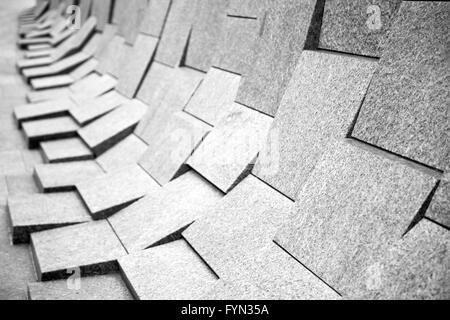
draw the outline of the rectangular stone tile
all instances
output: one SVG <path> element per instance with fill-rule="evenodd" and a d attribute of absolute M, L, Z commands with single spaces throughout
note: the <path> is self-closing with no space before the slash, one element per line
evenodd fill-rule
<path fill-rule="evenodd" d="M 198 0 L 173 0 L 171 6 L 163 32 L 158 47 L 155 58 L 156 61 L 160 62 L 172 67 L 179 67 L 182 59 L 185 49 L 188 44 L 188 41 L 194 19 L 196 15 Z"/>
<path fill-rule="evenodd" d="M 193 24 L 186 55 L 185 65 L 202 71 L 207 72 L 212 65 L 212 61 L 216 51 L 222 32 L 224 22 L 226 18 L 226 10 L 228 5 L 228 1 L 218 0 L 211 0 L 205 1 L 200 0 L 198 3 L 197 13 Z"/>
<path fill-rule="evenodd" d="M 96 58 L 91 58 L 70 72 L 70 77 L 74 80 L 71 84 L 87 76 L 96 70 L 97 66 L 98 66 L 99 62 Z"/>
<path fill-rule="evenodd" d="M 63 88 L 53 88 L 45 89 L 37 91 L 31 91 L 26 94 L 26 98 L 29 103 L 36 103 L 49 100 L 56 99 L 67 98 L 70 94 L 70 90 L 67 86 Z"/>
<path fill-rule="evenodd" d="M 98 120 L 82 128 L 78 132 L 79 135 L 88 146 L 92 150 L 96 156 L 99 156 L 127 136 L 132 133 L 138 123 L 144 115 L 147 109 L 147 106 L 138 100 L 133 100 L 128 103 L 120 107 Z"/>
<path fill-rule="evenodd" d="M 79 127 L 71 117 L 66 116 L 64 117 L 60 117 L 48 119 L 29 121 L 22 124 L 23 130 L 29 147 L 34 148 L 38 146 L 40 142 L 45 141 L 76 136 Z"/>
<path fill-rule="evenodd" d="M 87 99 L 82 103 L 77 105 L 69 109 L 70 115 L 81 125 L 85 125 L 97 119 L 120 106 L 131 101 L 125 97 L 121 94 L 114 90 L 108 92 L 103 95 L 91 99 Z"/>
<path fill-rule="evenodd" d="M 180 237 L 182 231 L 195 220 L 200 217 L 208 214 L 213 207 L 222 197 L 222 193 L 196 173 L 191 171 L 179 177 L 157 191 L 150 193 L 143 198 L 127 208 L 108 219 L 116 233 L 128 252 L 135 252 L 143 250 L 155 245 L 163 243 Z"/>
<path fill-rule="evenodd" d="M 117 259 L 125 255 L 126 252 L 107 221 L 97 221 L 40 232 L 31 234 L 31 243 L 35 267 L 38 275 L 38 280 L 45 281 L 69 277 L 79 267 L 81 276 L 104 274 L 118 270 Z"/>
<path fill-rule="evenodd" d="M 134 44 L 132 53 L 127 58 L 128 63 L 120 70 L 118 80 L 117 90 L 128 98 L 132 98 L 135 96 L 144 75 L 150 64 L 159 40 L 154 37 L 140 34 L 138 35 Z"/>
<path fill-rule="evenodd" d="M 39 90 L 60 87 L 68 86 L 74 82 L 74 78 L 70 75 L 58 75 L 54 76 L 48 76 L 40 78 L 37 78 L 31 79 L 30 83 L 34 91 L 35 90 Z"/>
<path fill-rule="evenodd" d="M 161 128 L 159 134 L 149 141 L 148 147 L 142 156 L 139 161 L 140 166 L 150 174 L 159 184 L 164 185 L 176 177 L 181 173 L 186 171 L 186 162 L 211 129 L 210 126 L 183 112 L 178 112 L 173 115 L 164 128 L 161 124 Z"/>
<path fill-rule="evenodd" d="M 429 166 L 444 170 L 450 169 L 449 122 L 442 119 L 448 119 L 448 104 L 450 100 L 450 83 L 446 80 L 450 75 L 450 63 L 446 49 L 450 44 L 448 36 L 450 26 L 446 23 L 450 17 L 450 3 L 444 2 L 427 3 L 423 2 L 402 2 L 397 17 L 390 30 L 380 62 L 380 67 L 371 83 L 352 135 L 358 139 Z"/>
<path fill-rule="evenodd" d="M 116 273 L 112 273 L 112 274 L 88 277 L 79 278 L 79 288 L 75 283 L 71 289 L 66 280 L 57 280 L 53 281 L 29 283 L 28 288 L 29 300 L 36 300 L 40 301 L 47 300 L 127 300 L 134 300 L 120 274 Z M 103 3 L 99 1 L 95 1 L 92 3 Z"/>
<path fill-rule="evenodd" d="M 433 198 L 427 211 L 426 216 L 430 219 L 440 224 L 445 227 L 450 228 L 450 175 L 446 174 L 441 180 L 438 188 Z"/>
<path fill-rule="evenodd" d="M 105 25 L 109 23 L 109 21 L 110 15 L 113 9 L 113 0 L 104 0 L 100 1 L 92 1 L 92 3 L 91 14 L 97 18 L 97 30 L 103 31 L 105 27 Z"/>
<path fill-rule="evenodd" d="M 189 101 L 185 109 L 185 111 L 193 115 L 214 126 L 222 118 L 227 115 L 230 111 L 228 107 L 235 101 L 241 80 L 241 76 L 215 68 L 211 68 L 206 75 L 199 88 Z"/>
<path fill-rule="evenodd" d="M 215 275 L 185 241 L 182 240 L 147 250 L 140 253 L 121 258 L 119 262 L 122 273 L 131 287 L 134 297 L 140 300 L 170 300 L 199 299 L 207 289 L 213 285 L 218 279 Z"/>
<path fill-rule="evenodd" d="M 12 197 L 22 196 L 35 194 L 39 192 L 39 189 L 36 183 L 32 174 L 22 174 L 20 175 L 10 175 L 5 177 L 6 185 L 7 189 L 4 190 L 8 192 L 6 194 Z"/>
<path fill-rule="evenodd" d="M 150 1 L 145 11 L 144 16 L 139 29 L 140 33 L 146 34 L 155 37 L 160 38 L 165 25 L 166 20 L 171 4 L 171 0 L 153 0 L 155 1 Z"/>
<path fill-rule="evenodd" d="M 239 89 L 236 101 L 270 115 L 274 116 L 277 110 L 302 51 L 306 43 L 316 5 L 316 0 L 277 0 L 271 3 L 265 20 L 261 36 L 255 43 L 253 50 L 253 56 L 250 60 L 252 67 L 243 79 L 242 84 Z M 318 33 L 319 29 L 314 31 Z"/>
<path fill-rule="evenodd" d="M 229 3 L 227 13 L 229 15 L 241 17 L 254 18 L 262 18 L 269 6 L 270 1 L 266 0 L 229 0 Z"/>
<path fill-rule="evenodd" d="M 99 96 L 114 89 L 118 81 L 115 78 L 108 75 L 102 75 L 98 81 L 82 81 L 88 78 L 85 78 L 80 81 L 75 83 L 70 87 L 72 92 L 70 96 L 77 104 L 81 104 L 88 100 Z"/>
<path fill-rule="evenodd" d="M 14 244 L 29 243 L 31 233 L 84 222 L 88 222 L 92 220 L 82 201 L 76 192 L 70 192 L 68 193 L 41 194 L 10 196 L 8 198 L 8 210 L 11 221 L 12 233 L 12 240 Z"/>
<path fill-rule="evenodd" d="M 154 192 L 159 189 L 159 185 L 142 169 L 136 165 L 130 165 L 119 170 L 119 171 L 77 183 L 76 187 L 83 200 L 88 208 L 91 215 L 94 219 L 102 219 L 112 215 L 148 194 Z"/>
<path fill-rule="evenodd" d="M 115 172 L 128 165 L 137 164 L 139 160 L 142 156 L 147 148 L 147 144 L 135 135 L 131 134 L 123 140 L 107 151 L 101 155 L 96 159 L 97 162 L 105 171 L 110 173 Z"/>
<path fill-rule="evenodd" d="M 44 164 L 36 166 L 34 175 L 41 191 L 46 192 L 52 192 L 69 191 L 74 190 L 77 183 L 103 175 L 105 173 L 95 161 L 80 161 L 78 162 L 50 164 Z"/>
<path fill-rule="evenodd" d="M 388 158 L 376 149 L 359 143 L 337 142 L 316 166 L 298 197 L 296 208 L 284 222 L 276 237 L 276 242 L 346 298 L 355 286 L 354 280 L 370 266 L 370 256 L 385 252 L 394 242 L 399 240 L 409 228 L 437 181 L 432 177 L 395 159 Z"/>
<path fill-rule="evenodd" d="M 9 151 L 4 151 L 0 152 L 0 176 L 11 175 L 23 174 L 26 170 L 21 151 L 19 150 L 11 150 Z"/>
<path fill-rule="evenodd" d="M 117 33 L 118 27 L 117 25 L 110 24 L 106 24 L 103 31 L 102 32 L 102 37 L 101 37 L 98 50 L 94 53 L 94 58 L 98 59 L 100 61 L 105 57 L 106 49 L 108 45 L 112 40 Z"/>
<path fill-rule="evenodd" d="M 112 23 L 117 24 L 119 24 L 124 14 L 126 6 L 127 6 L 127 1 L 119 0 L 117 1 L 115 1 L 113 11 L 112 19 Z"/>
<path fill-rule="evenodd" d="M 118 24 L 119 26 L 118 30 L 118 34 L 124 37 L 126 43 L 133 45 L 134 44 L 139 31 L 139 27 L 144 18 L 145 10 L 148 4 L 148 0 L 129 0 L 124 8 L 124 12 L 122 13 L 122 17 Z"/>
<path fill-rule="evenodd" d="M 221 69 L 241 75 L 247 75 L 253 67 L 252 63 L 253 51 L 253 46 L 260 36 L 262 21 L 255 19 L 246 19 L 228 16 L 225 20 L 216 53 L 212 61 L 212 65 Z"/>
<path fill-rule="evenodd" d="M 112 39 L 108 44 L 104 50 L 102 55 L 102 59 L 100 59 L 100 63 L 97 68 L 97 71 L 104 74 L 108 73 L 116 77 L 118 76 L 121 65 L 121 63 L 123 60 L 124 53 L 127 48 L 127 46 L 123 37 L 116 35 Z"/>
<path fill-rule="evenodd" d="M 36 165 L 44 163 L 43 162 L 43 158 L 40 151 L 38 150 L 31 150 L 26 149 L 22 150 L 22 156 L 25 166 L 26 172 L 29 173 L 33 173 Z"/>
<path fill-rule="evenodd" d="M 377 66 L 376 61 L 333 53 L 307 51 L 303 52 L 288 87 L 269 134 L 266 144 L 261 153 L 254 172 L 260 178 L 290 198 L 295 199 L 317 162 L 333 141 L 346 137 L 351 129 L 368 86 Z"/>
<path fill-rule="evenodd" d="M 61 116 L 67 114 L 69 109 L 75 106 L 75 103 L 71 100 L 67 98 L 63 98 L 35 103 L 31 103 L 23 105 L 18 106 L 14 108 L 14 116 L 20 127 L 25 121 L 37 120 L 45 118 L 56 117 Z"/>
<path fill-rule="evenodd" d="M 382 42 L 392 23 L 399 8 L 401 1 L 396 0 L 392 1 L 379 0 L 375 1 L 357 1 L 339 0 L 337 1 L 326 1 L 323 16 L 319 47 L 324 49 L 374 57 L 380 57 L 382 53 Z"/>
<path fill-rule="evenodd" d="M 77 138 L 69 138 L 67 139 L 63 139 L 51 141 L 43 142 L 40 145 L 44 158 L 47 163 L 55 163 L 76 161 L 89 160 L 94 158 L 92 151 L 87 147 L 81 139 Z"/>
<path fill-rule="evenodd" d="M 244 178 L 250 173 L 259 152 L 262 148 L 273 119 L 239 104 L 233 104 L 230 108 L 231 112 L 219 122 L 200 145 L 187 162 L 188 165 L 198 172 L 222 191 L 227 193 Z"/>

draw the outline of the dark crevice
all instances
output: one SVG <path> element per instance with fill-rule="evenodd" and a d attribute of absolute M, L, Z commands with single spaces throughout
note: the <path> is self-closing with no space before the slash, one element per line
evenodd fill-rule
<path fill-rule="evenodd" d="M 450 231 L 450 227 L 439 222 L 426 216 L 425 215 L 424 219 L 429 221 L 445 229 Z"/>
<path fill-rule="evenodd" d="M 273 190 L 280 194 L 284 197 L 292 201 L 293 202 L 295 202 L 295 200 L 288 196 L 284 194 L 280 191 L 273 187 L 269 184 L 252 173 L 250 175 L 252 176 L 266 185 Z"/>
<path fill-rule="evenodd" d="M 256 20 L 259 18 L 255 17 L 251 17 L 238 15 L 227 14 L 227 17 L 232 18 L 243 19 Z"/>
<path fill-rule="evenodd" d="M 325 4 L 325 0 L 318 0 L 316 3 L 308 32 L 304 46 L 304 50 L 315 50 L 318 48 L 319 44 L 320 35 L 322 24 L 324 9 Z"/>
<path fill-rule="evenodd" d="M 186 238 L 182 237 L 188 245 L 199 258 L 204 263 L 217 279 L 220 279 L 219 275 L 214 271 L 214 270 L 206 261 L 199 253 L 189 242 Z"/>

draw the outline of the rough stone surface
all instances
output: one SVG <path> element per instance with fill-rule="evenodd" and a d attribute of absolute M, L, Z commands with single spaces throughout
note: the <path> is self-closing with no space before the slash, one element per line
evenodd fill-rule
<path fill-rule="evenodd" d="M 217 281 L 216 276 L 208 268 L 197 254 L 189 246 L 185 241 L 181 240 L 168 244 L 147 250 L 140 253 L 121 258 L 119 262 L 123 275 L 131 285 L 133 294 L 137 299 L 144 300 L 162 300 L 166 299 L 175 300 L 187 300 L 198 299 L 202 296 L 204 291 Z"/>
<path fill-rule="evenodd" d="M 70 96 L 78 105 L 83 103 L 86 101 L 101 95 L 111 90 L 117 85 L 117 81 L 113 76 L 107 75 L 102 75 L 96 82 L 93 78 L 87 77 L 75 83 L 70 87 L 72 92 Z"/>
<path fill-rule="evenodd" d="M 427 212 L 426 216 L 432 220 L 450 229 L 450 177 L 448 173 L 447 175 L 443 177 L 437 190 L 431 202 Z"/>
<path fill-rule="evenodd" d="M 131 134 L 112 148 L 107 151 L 100 156 L 96 159 L 97 163 L 107 172 L 114 172 L 128 165 L 137 164 L 139 160 L 144 153 L 147 148 L 147 144 L 140 139 L 135 135 Z"/>
<path fill-rule="evenodd" d="M 178 112 L 171 117 L 165 128 L 161 129 L 158 135 L 149 140 L 149 144 L 147 149 L 139 161 L 140 166 L 150 174 L 159 184 L 164 185 L 174 178 L 185 169 L 185 163 L 199 145 L 210 130 L 210 126 L 183 112 Z"/>
<path fill-rule="evenodd" d="M 30 195 L 38 193 L 39 191 L 38 187 L 36 183 L 32 174 L 22 174 L 20 175 L 16 175 L 6 176 L 5 179 L 7 189 L 5 189 L 7 195 L 12 196 L 19 196 Z"/>
<path fill-rule="evenodd" d="M 443 170 L 450 170 L 450 122 L 442 119 L 448 119 L 448 105 L 450 101 L 450 65 L 448 54 L 450 26 L 447 22 L 450 18 L 450 2 L 402 2 L 397 17 L 390 30 L 383 54 L 380 61 L 380 67 L 370 86 L 352 135 L 354 137 L 384 149 L 435 168 Z"/>
<path fill-rule="evenodd" d="M 96 0 L 92 1 L 92 10 L 91 14 L 97 18 L 97 30 L 102 31 L 104 30 L 105 26 L 109 21 L 110 14 L 112 9 L 113 0 L 109 0 L 95 1 Z"/>
<path fill-rule="evenodd" d="M 277 234 L 275 241 L 332 287 L 346 297 L 351 293 L 355 278 L 362 273 L 370 271 L 370 256 L 385 252 L 389 246 L 399 240 L 408 229 L 435 185 L 437 181 L 430 176 L 395 160 L 388 159 L 385 155 L 376 153 L 373 148 L 363 149 L 363 145 L 338 142 L 322 159 L 316 166 L 299 195 L 296 207 Z"/>
<path fill-rule="evenodd" d="M 401 2 L 397 0 L 392 1 L 380 0 L 373 1 L 371 0 L 357 1 L 343 0 L 326 1 L 325 5 L 319 46 L 324 49 L 374 57 L 379 57 L 382 52 L 382 42 L 386 33 L 390 27 Z"/>
<path fill-rule="evenodd" d="M 253 168 L 254 162 L 259 152 L 262 148 L 273 119 L 239 104 L 234 104 L 230 109 L 229 115 L 222 119 L 201 144 L 188 161 L 188 165 L 198 172 L 225 193 L 229 191 L 245 177 L 248 175 Z"/>
<path fill-rule="evenodd" d="M 263 26 L 263 31 L 259 40 L 255 42 L 253 50 L 252 68 L 244 77 L 237 96 L 237 101 L 245 105 L 256 109 L 270 115 L 274 116 L 281 101 L 297 62 L 305 45 L 317 0 L 277 0 L 272 2 Z"/>
<path fill-rule="evenodd" d="M 270 2 L 269 0 L 229 0 L 229 4 L 227 12 L 228 16 L 229 15 L 240 17 L 255 18 L 262 18 L 269 6 Z"/>
<path fill-rule="evenodd" d="M 180 238 L 181 232 L 196 219 L 204 215 L 208 215 L 209 211 L 213 210 L 213 206 L 221 199 L 222 193 L 215 188 L 194 172 L 190 171 L 158 190 L 149 194 L 140 200 L 109 219 L 113 228 L 128 252 L 136 252 L 150 247 L 160 242 L 168 241 L 175 238 Z"/>
<path fill-rule="evenodd" d="M 91 160 L 92 161 L 84 161 L 64 163 L 46 164 L 37 165 L 34 174 L 41 191 L 48 192 L 69 191 L 75 189 L 75 185 L 78 183 L 104 174 L 104 172 L 101 168 L 95 161 Z"/>
<path fill-rule="evenodd" d="M 43 163 L 43 159 L 41 154 L 39 150 L 22 150 L 22 157 L 25 165 L 26 173 L 33 173 L 34 171 L 35 166 Z"/>
<path fill-rule="evenodd" d="M 107 221 L 96 221 L 72 226 L 49 230 L 31 234 L 31 242 L 35 266 L 38 276 L 38 280 L 45 281 L 71 277 L 74 271 L 79 269 L 81 276 L 103 274 L 118 270 L 117 259 L 125 255 L 126 252 Z"/>
<path fill-rule="evenodd" d="M 287 196 L 294 199 L 318 161 L 330 144 L 337 139 L 345 138 L 351 129 L 366 91 L 377 65 L 375 61 L 337 54 L 308 51 L 304 51 L 294 72 L 268 137 L 265 147 L 262 152 L 255 168 L 256 175 Z"/>
<path fill-rule="evenodd" d="M 149 1 L 145 0 L 127 0 L 127 5 L 123 8 L 124 12 L 123 11 L 121 19 L 119 22 L 118 34 L 124 37 L 125 41 L 129 44 L 134 44 L 139 31 L 139 27 L 141 22 L 143 21 L 145 10 Z"/>
<path fill-rule="evenodd" d="M 75 106 L 75 103 L 69 99 L 65 98 L 66 99 L 59 99 L 29 104 L 18 106 L 14 108 L 14 116 L 19 125 L 26 121 L 35 120 L 52 117 L 60 116 L 66 114 L 69 109 Z"/>
<path fill-rule="evenodd" d="M 128 46 L 125 43 L 125 39 L 119 35 L 115 35 L 105 48 L 100 61 L 100 63 L 97 68 L 97 71 L 101 73 L 108 73 L 112 75 L 117 77 L 119 73 L 122 66 L 121 63 L 123 61 L 122 57 L 123 57 Z"/>
<path fill-rule="evenodd" d="M 225 71 L 215 68 L 211 68 L 208 72 L 199 88 L 190 100 L 185 109 L 185 111 L 201 119 L 211 125 L 215 126 L 218 122 L 220 120 L 230 112 L 229 106 L 234 102 L 241 82 L 241 77 L 233 73 Z"/>
<path fill-rule="evenodd" d="M 147 7 L 142 21 L 140 27 L 140 33 L 146 34 L 158 38 L 161 36 L 171 4 L 171 0 L 154 0 L 150 1 Z"/>
<path fill-rule="evenodd" d="M 131 165 L 120 170 L 114 173 L 110 173 L 103 176 L 78 183 L 76 187 L 78 191 L 94 219 L 101 219 L 109 216 L 120 210 L 146 195 L 159 189 L 158 184 L 149 176 L 145 172 L 145 171 L 136 165 Z"/>
<path fill-rule="evenodd" d="M 47 119 L 31 121 L 26 122 L 22 124 L 23 130 L 29 147 L 33 148 L 38 146 L 39 142 L 63 138 L 76 136 L 77 131 L 79 127 L 72 118 L 67 116 L 64 116 L 51 119 Z"/>
<path fill-rule="evenodd" d="M 77 138 L 70 138 L 66 139 L 63 139 L 45 142 L 42 142 L 40 145 L 44 157 L 47 163 L 69 162 L 72 161 L 80 161 L 93 159 L 93 154 L 91 150 L 87 147 L 81 139 Z"/>
<path fill-rule="evenodd" d="M 72 286 L 73 287 L 69 288 L 67 280 L 60 280 L 44 282 L 36 282 L 28 284 L 28 292 L 30 300 L 134 300 L 121 276 L 117 273 L 113 274 L 80 278 L 71 282 Z M 101 1 L 94 1 L 95 4 Z M 74 281 L 80 281 L 78 283 Z"/>
<path fill-rule="evenodd" d="M 4 151 L 0 152 L 0 176 L 11 175 L 21 174 L 26 171 L 24 162 L 22 157 L 22 153 L 18 150 L 11 150 L 9 151 Z"/>
<path fill-rule="evenodd" d="M 65 75 L 54 75 L 46 76 L 38 78 L 31 79 L 30 82 L 33 89 L 34 90 L 40 90 L 52 88 L 62 87 L 67 86 L 71 84 L 75 81 L 73 77 L 70 75 L 63 74 Z"/>

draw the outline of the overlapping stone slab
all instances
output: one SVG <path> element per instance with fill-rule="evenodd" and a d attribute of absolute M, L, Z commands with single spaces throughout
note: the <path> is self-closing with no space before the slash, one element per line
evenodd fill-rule
<path fill-rule="evenodd" d="M 28 121 L 43 119 L 43 118 L 58 117 L 65 115 L 69 109 L 74 107 L 75 103 L 69 99 L 65 98 L 63 99 L 58 99 L 36 103 L 30 104 L 21 105 L 14 108 L 14 117 L 18 123 L 19 127 L 24 123 Z"/>
<path fill-rule="evenodd" d="M 61 139 L 52 141 L 42 142 L 40 145 L 41 150 L 46 162 L 49 163 L 55 163 L 77 161 L 89 160 L 94 158 L 92 151 L 87 147 L 81 139 L 77 138 L 70 138 L 66 139 Z"/>
<path fill-rule="evenodd" d="M 214 126 L 225 116 L 230 112 L 229 107 L 234 101 L 236 97 L 241 80 L 240 76 L 236 74 L 215 68 L 211 68 L 206 75 L 199 88 L 189 101 L 185 109 L 185 111 L 193 115 Z"/>
<path fill-rule="evenodd" d="M 394 159 L 387 158 L 385 153 L 379 154 L 376 149 L 349 142 L 337 142 L 335 146 L 327 152 L 316 166 L 299 195 L 295 210 L 284 222 L 276 237 L 276 242 L 316 274 L 343 295 L 350 298 L 355 279 L 370 268 L 369 257 L 383 253 L 406 233 L 437 182 L 434 178 L 427 174 Z"/>
<path fill-rule="evenodd" d="M 107 221 L 96 221 L 72 226 L 49 230 L 31 234 L 31 243 L 34 262 L 39 281 L 44 281 L 53 280 L 70 277 L 75 270 L 79 270 L 81 276 L 105 274 L 118 270 L 117 259 L 127 254 Z"/>
<path fill-rule="evenodd" d="M 39 143 L 43 141 L 53 140 L 63 138 L 73 137 L 77 135 L 77 131 L 79 127 L 76 123 L 70 116 L 66 116 L 49 119 L 37 120 L 33 121 L 29 121 L 22 124 L 23 129 L 27 143 L 30 148 L 38 147 Z"/>
<path fill-rule="evenodd" d="M 394 19 L 400 5 L 401 1 L 396 0 L 392 1 L 379 0 L 375 1 L 357 1 L 340 0 L 336 1 L 326 1 L 323 16 L 319 47 L 324 49 L 374 57 L 380 57 L 382 53 L 382 42 Z"/>
<path fill-rule="evenodd" d="M 421 2 L 402 2 L 396 19 L 391 28 L 380 63 L 380 67 L 370 86 L 352 135 L 356 138 L 402 156 L 441 170 L 450 170 L 449 135 L 448 121 L 441 121 L 448 118 L 448 104 L 450 100 L 450 84 L 447 80 L 450 75 L 450 63 L 446 49 L 449 44 L 449 27 L 447 23 L 450 17 L 450 3 L 442 2 L 429 3 Z"/>
<path fill-rule="evenodd" d="M 38 185 L 42 192 L 57 192 L 74 190 L 76 184 L 102 175 L 105 173 L 95 161 L 91 160 L 89 161 L 82 161 L 65 163 L 47 164 L 36 165 L 34 174 Z"/>
<path fill-rule="evenodd" d="M 141 300 L 190 299 L 199 299 L 204 295 L 204 291 L 213 285 L 218 279 L 215 275 L 185 241 L 181 240 L 144 251 L 138 254 L 130 255 L 119 260 L 120 267 L 126 280 L 131 286 L 131 290 L 135 298 Z"/>
<path fill-rule="evenodd" d="M 209 211 L 213 209 L 214 205 L 222 198 L 222 193 L 193 171 L 190 171 L 181 176 L 158 190 L 150 193 L 140 200 L 112 217 L 109 220 L 113 228 L 128 252 L 137 252 L 158 244 L 166 242 L 175 239 L 179 239 L 183 230 L 195 220 L 204 215 L 208 215 Z"/>
<path fill-rule="evenodd" d="M 125 44 L 125 40 L 122 36 L 115 35 L 108 44 L 104 50 L 102 54 L 102 58 L 96 70 L 101 73 L 108 73 L 116 77 L 118 76 L 125 50 L 128 46 Z"/>
<path fill-rule="evenodd" d="M 76 278 L 69 282 L 66 280 L 61 280 L 42 282 L 28 283 L 28 294 L 30 300 L 116 300 L 132 300 L 133 298 L 121 276 L 117 273 L 90 277 Z M 93 4 L 101 2 L 99 1 L 94 1 Z"/>
<path fill-rule="evenodd" d="M 178 112 L 172 116 L 166 126 L 162 127 L 158 135 L 149 140 L 149 145 L 139 161 L 140 166 L 148 172 L 159 184 L 164 185 L 182 173 L 186 171 L 186 162 L 211 129 L 210 126 L 184 112 Z"/>
<path fill-rule="evenodd" d="M 119 171 L 107 174 L 102 176 L 77 183 L 76 187 L 83 200 L 88 208 L 91 215 L 94 219 L 102 219 L 110 216 L 150 193 L 157 191 L 161 187 L 142 169 L 136 165 L 130 165 L 119 170 Z"/>
<path fill-rule="evenodd" d="M 79 135 L 96 156 L 99 156 L 131 133 L 146 112 L 147 106 L 138 100 L 133 100 L 128 103 L 115 110 L 98 120 L 78 130 Z"/>
<path fill-rule="evenodd" d="M 254 162 L 265 141 L 273 119 L 270 117 L 248 108 L 239 104 L 233 104 L 230 108 L 230 113 L 222 119 L 201 144 L 188 161 L 187 164 L 224 192 L 227 193 L 244 178 L 250 173 L 253 168 Z"/>
<path fill-rule="evenodd" d="M 3 179 L 6 183 L 5 195 L 12 196 L 17 197 L 15 196 L 30 195 L 35 194 L 39 192 L 38 186 L 37 186 L 32 174 L 21 174 L 19 175 L 11 175 L 7 176 Z"/>
<path fill-rule="evenodd" d="M 143 20 L 142 21 L 139 30 L 141 33 L 153 36 L 153 37 L 160 38 L 164 28 L 166 20 L 171 4 L 171 0 L 153 0 L 155 1 L 150 1 L 145 11 Z"/>
<path fill-rule="evenodd" d="M 113 1 L 111 0 L 105 0 L 101 1 L 92 1 L 92 15 L 96 17 L 97 19 L 97 30 L 103 31 L 105 27 L 105 26 L 109 21 L 110 15 L 113 9 Z"/>
<path fill-rule="evenodd" d="M 134 44 L 139 31 L 139 27 L 144 18 L 145 10 L 148 4 L 148 0 L 128 0 L 127 5 L 123 8 L 124 12 L 122 14 L 121 20 L 119 21 L 119 25 L 118 34 L 124 37 L 126 43 L 133 45 Z"/>
<path fill-rule="evenodd" d="M 376 61 L 355 57 L 321 52 L 303 51 L 271 129 L 265 146 L 261 153 L 255 168 L 256 175 L 287 196 L 294 199 L 319 159 L 333 141 L 343 138 L 348 135 L 363 99 L 370 81 L 377 66 Z"/>
<path fill-rule="evenodd" d="M 88 222 L 92 220 L 82 201 L 75 192 L 64 193 L 42 194 L 11 196 L 8 197 L 8 210 L 11 222 L 12 232 L 12 240 L 14 244 L 28 243 L 30 239 L 30 233 L 84 222 Z"/>

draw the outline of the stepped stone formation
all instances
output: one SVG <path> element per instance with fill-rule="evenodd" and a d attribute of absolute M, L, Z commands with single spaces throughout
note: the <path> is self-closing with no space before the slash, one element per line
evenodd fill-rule
<path fill-rule="evenodd" d="M 71 0 L 4 0 L 0 6 L 0 299 L 61 300 L 163 300 L 167 299 L 232 300 L 450 299 L 450 24 L 450 2 L 319 0 L 76 0 L 81 12 L 78 27 L 65 13 Z"/>

